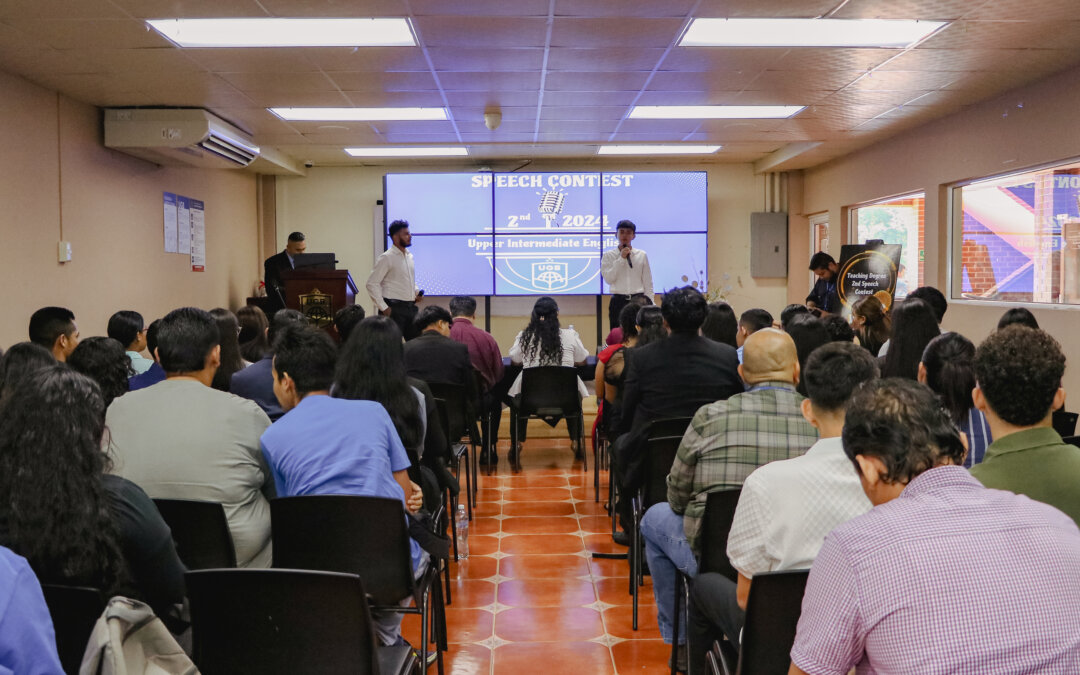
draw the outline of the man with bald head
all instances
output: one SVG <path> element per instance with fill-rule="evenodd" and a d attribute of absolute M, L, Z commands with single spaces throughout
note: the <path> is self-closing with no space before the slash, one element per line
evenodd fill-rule
<path fill-rule="evenodd" d="M 745 392 L 705 405 L 698 410 L 684 436 L 667 479 L 668 502 L 655 505 L 647 511 L 641 523 L 649 569 L 652 576 L 661 636 L 669 643 L 674 639 L 681 643 L 680 656 L 683 661 L 685 636 L 672 636 L 673 598 L 676 575 L 681 571 L 693 576 L 697 571 L 695 554 L 699 549 L 699 534 L 707 492 L 740 487 L 751 472 L 769 462 L 801 456 L 818 440 L 818 431 L 802 414 L 802 396 L 796 392 L 800 371 L 795 343 L 782 331 L 767 327 L 750 335 L 744 345 L 744 360 L 737 370 L 748 388 Z"/>

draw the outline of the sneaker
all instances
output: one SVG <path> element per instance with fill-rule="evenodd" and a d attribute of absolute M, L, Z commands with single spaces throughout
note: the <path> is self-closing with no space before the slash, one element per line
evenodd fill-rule
<path fill-rule="evenodd" d="M 482 450 L 479 459 L 479 463 L 484 466 L 497 466 L 499 459 L 497 453 L 493 450 Z"/>
<path fill-rule="evenodd" d="M 616 532 L 613 536 L 613 542 L 621 546 L 630 546 L 630 537 L 628 533 L 620 530 Z"/>

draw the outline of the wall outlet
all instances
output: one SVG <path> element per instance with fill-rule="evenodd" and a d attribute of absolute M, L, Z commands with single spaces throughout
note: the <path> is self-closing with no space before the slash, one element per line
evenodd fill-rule
<path fill-rule="evenodd" d="M 60 241 L 58 244 L 58 261 L 61 263 L 70 262 L 72 258 L 72 250 L 71 243 L 66 241 Z"/>

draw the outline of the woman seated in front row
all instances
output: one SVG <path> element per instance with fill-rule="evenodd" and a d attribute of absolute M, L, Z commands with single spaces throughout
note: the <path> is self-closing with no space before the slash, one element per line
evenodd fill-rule
<path fill-rule="evenodd" d="M 577 333 L 571 329 L 561 329 L 558 316 L 558 306 L 553 298 L 545 296 L 538 299 L 534 305 L 529 324 L 516 336 L 509 353 L 512 362 L 523 364 L 523 369 L 546 366 L 563 366 L 568 367 L 584 364 L 588 354 Z M 567 423 L 576 460 L 584 457 L 580 441 L 582 431 L 579 419 L 568 418 Z M 518 465 L 521 444 L 525 439 L 527 419 L 520 419 L 518 427 L 517 446 L 511 448 L 509 458 L 512 465 Z M 509 390 L 510 397 L 517 397 L 521 394 L 522 377 L 520 373 Z M 579 376 L 577 382 L 579 395 L 583 398 L 589 394 Z"/>

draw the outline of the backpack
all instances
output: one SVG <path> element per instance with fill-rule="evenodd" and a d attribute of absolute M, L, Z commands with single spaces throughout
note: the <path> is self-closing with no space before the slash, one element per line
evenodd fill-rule
<path fill-rule="evenodd" d="M 111 599 L 95 625 L 82 660 L 79 675 L 198 675 L 199 671 L 161 621 L 145 603 L 118 596 Z"/>

